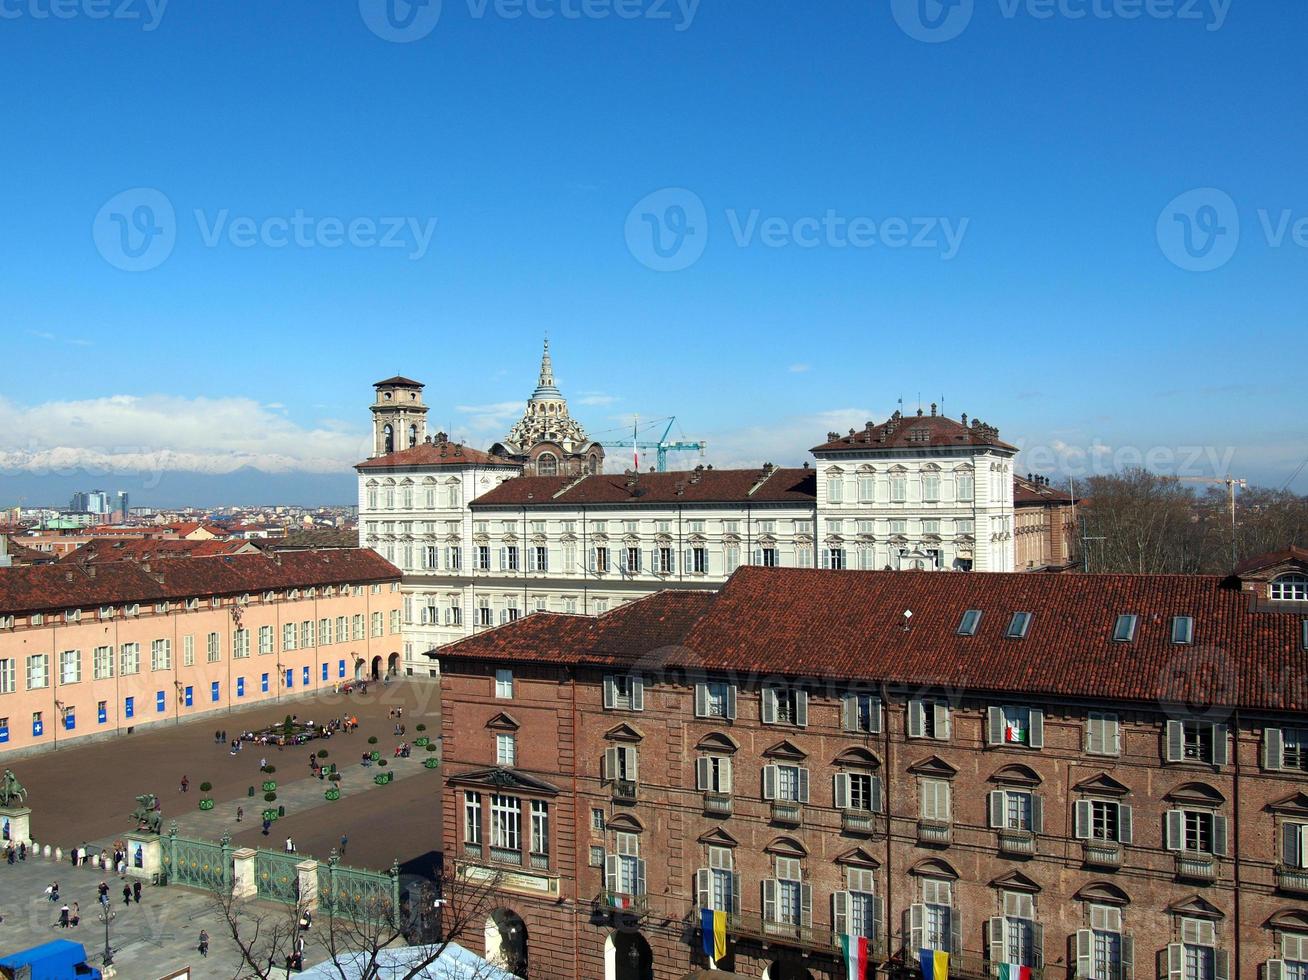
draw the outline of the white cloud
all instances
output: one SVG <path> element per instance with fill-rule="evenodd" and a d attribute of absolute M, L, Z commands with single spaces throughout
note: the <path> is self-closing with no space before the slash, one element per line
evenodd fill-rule
<path fill-rule="evenodd" d="M 812 371 L 812 365 L 805 363 L 794 363 L 789 366 L 788 371 L 791 373 L 806 373 Z"/>
<path fill-rule="evenodd" d="M 497 438 L 522 416 L 525 404 L 521 401 L 506 401 L 481 405 L 461 405 L 455 406 L 456 411 L 468 416 L 467 425 L 476 432 L 494 431 Z"/>
<path fill-rule="evenodd" d="M 618 401 L 620 397 L 600 392 L 587 392 L 577 399 L 578 404 L 586 406 L 608 406 Z"/>
<path fill-rule="evenodd" d="M 47 331 L 27 330 L 28 335 L 38 339 L 53 343 L 62 343 L 67 345 L 85 347 L 93 346 L 93 341 L 82 338 L 63 337 Z"/>
<path fill-rule="evenodd" d="M 367 434 L 354 427 L 328 422 L 307 429 L 247 398 L 189 398 L 162 395 L 138 396 L 119 395 L 102 398 L 22 406 L 0 397 L 0 469 L 42 474 L 81 471 L 118 474 L 173 471 L 225 474 L 247 466 L 269 473 L 331 473 L 345 471 L 372 451 Z"/>

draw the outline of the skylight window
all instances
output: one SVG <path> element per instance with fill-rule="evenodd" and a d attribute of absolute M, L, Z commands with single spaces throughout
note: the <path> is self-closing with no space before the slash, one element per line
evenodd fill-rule
<path fill-rule="evenodd" d="M 1172 620 L 1172 628 L 1171 635 L 1173 644 L 1189 644 L 1193 643 L 1194 627 L 1193 617 L 1187 616 L 1175 616 Z"/>
<path fill-rule="evenodd" d="M 1302 633 L 1301 638 L 1301 647 L 1308 653 L 1308 619 L 1304 619 L 1301 624 L 1301 629 Z"/>
<path fill-rule="evenodd" d="M 1133 641 L 1138 623 L 1138 617 L 1134 614 L 1122 614 L 1117 617 L 1114 629 L 1113 640 L 1117 642 L 1129 643 Z"/>
<path fill-rule="evenodd" d="M 1032 617 L 1031 612 L 1014 612 L 1006 633 L 1007 638 L 1021 639 L 1026 637 Z"/>
<path fill-rule="evenodd" d="M 963 615 L 957 630 L 957 635 L 964 636 L 973 636 L 976 634 L 982 614 L 982 610 L 970 609 L 965 611 Z"/>

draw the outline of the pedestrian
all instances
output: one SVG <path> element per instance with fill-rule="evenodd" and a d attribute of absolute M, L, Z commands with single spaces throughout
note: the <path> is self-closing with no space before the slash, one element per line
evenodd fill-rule
<path fill-rule="evenodd" d="M 221 731 L 215 730 L 215 743 L 218 743 L 222 741 L 221 736 Z"/>
<path fill-rule="evenodd" d="M 288 836 L 285 842 L 285 851 L 288 853 L 293 853 L 295 849 L 294 843 L 292 838 Z"/>
<path fill-rule="evenodd" d="M 21 842 L 19 846 L 19 861 L 25 861 L 27 857 L 27 847 L 25 842 Z"/>
<path fill-rule="evenodd" d="M 344 858 L 348 842 L 348 833 L 343 833 L 340 838 L 340 855 Z"/>
<path fill-rule="evenodd" d="M 141 901 L 141 885 L 140 880 L 133 882 L 132 889 L 133 897 L 136 903 L 139 905 Z"/>
<path fill-rule="evenodd" d="M 261 757 L 260 762 L 260 769 L 261 771 L 265 769 L 267 765 L 266 757 Z"/>
<path fill-rule="evenodd" d="M 203 958 L 207 956 L 209 945 L 209 935 L 206 930 L 202 929 L 199 935 L 198 950 Z"/>
<path fill-rule="evenodd" d="M 227 734 L 226 730 L 222 730 L 221 735 L 221 741 L 226 743 L 227 739 Z"/>
<path fill-rule="evenodd" d="M 51 902 L 59 902 L 59 886 L 57 881 L 50 883 L 47 889 L 47 893 Z"/>
<path fill-rule="evenodd" d="M 264 836 L 268 836 L 271 825 L 271 821 L 265 818 L 262 823 L 262 833 Z"/>
<path fill-rule="evenodd" d="M 103 903 L 107 901 L 109 887 L 106 881 L 102 880 L 98 886 L 98 894 L 102 902 Z"/>
<path fill-rule="evenodd" d="M 189 784 L 189 778 L 185 775 L 183 775 L 180 782 L 180 792 L 184 793 L 188 792 Z"/>
<path fill-rule="evenodd" d="M 122 892 L 125 906 L 130 906 L 132 898 L 132 890 L 130 884 L 124 884 Z"/>
<path fill-rule="evenodd" d="M 64 903 L 60 910 L 58 922 L 60 928 L 67 929 L 69 925 L 71 911 L 68 904 Z"/>
<path fill-rule="evenodd" d="M 236 813 L 236 821 L 241 822 L 243 818 L 243 807 L 238 806 Z"/>
<path fill-rule="evenodd" d="M 79 903 L 75 901 L 72 905 L 70 921 L 70 925 L 74 927 L 78 926 L 80 922 L 80 908 Z"/>

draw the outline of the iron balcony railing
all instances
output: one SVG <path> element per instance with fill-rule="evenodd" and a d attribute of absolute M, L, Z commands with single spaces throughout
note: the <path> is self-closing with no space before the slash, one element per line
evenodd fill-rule
<path fill-rule="evenodd" d="M 1123 861 L 1122 845 L 1117 842 L 1102 840 L 1090 840 L 1083 843 L 1083 862 L 1088 865 L 1110 868 L 1120 868 Z"/>
<path fill-rule="evenodd" d="M 612 791 L 613 797 L 615 801 L 624 802 L 633 802 L 637 800 L 638 789 L 636 781 L 630 780 L 620 780 L 613 780 Z"/>
<path fill-rule="evenodd" d="M 465 842 L 463 848 L 465 857 L 480 861 L 484 859 L 484 849 L 481 844 L 477 844 Z"/>
<path fill-rule="evenodd" d="M 829 928 L 809 926 L 768 920 L 757 914 L 729 914 L 727 918 L 727 931 L 729 935 L 741 939 L 764 941 L 773 944 L 780 943 L 818 952 L 829 953 L 840 949 L 840 937 Z M 873 955 L 882 959 L 886 952 L 884 942 L 875 939 L 872 944 Z M 699 910 L 695 909 L 696 923 L 699 919 Z"/>
<path fill-rule="evenodd" d="M 931 845 L 949 845 L 952 840 L 952 825 L 946 821 L 920 819 L 917 824 L 917 835 L 919 843 Z"/>
<path fill-rule="evenodd" d="M 549 854 L 530 853 L 530 864 L 533 869 L 540 870 L 549 870 Z"/>
<path fill-rule="evenodd" d="M 969 980 L 992 980 L 998 974 L 998 967 L 985 957 L 974 953 L 950 953 L 948 963 L 948 975 L 951 979 L 962 978 Z M 896 954 L 891 962 L 891 975 L 910 977 L 916 980 L 922 976 L 920 965 L 920 951 L 901 948 Z M 1031 972 L 1032 980 L 1043 980 L 1043 969 L 1033 968 Z"/>
<path fill-rule="evenodd" d="M 771 818 L 773 822 L 796 826 L 801 825 L 803 808 L 799 802 L 773 800 L 771 806 Z"/>
<path fill-rule="evenodd" d="M 731 816 L 733 811 L 731 795 L 705 791 L 703 801 L 703 810 L 706 814 L 718 816 Z"/>
<path fill-rule="evenodd" d="M 593 906 L 597 912 L 620 912 L 643 916 L 648 912 L 647 895 L 635 895 L 605 890 L 599 893 L 593 901 Z"/>
<path fill-rule="evenodd" d="M 1277 888 L 1284 892 L 1299 894 L 1308 894 L 1308 869 L 1282 865 L 1277 867 L 1276 872 Z"/>
<path fill-rule="evenodd" d="M 1003 853 L 1021 856 L 1033 856 L 1036 852 L 1036 839 L 1034 833 L 1024 830 L 1002 829 L 997 832 L 999 851 Z"/>
<path fill-rule="evenodd" d="M 517 850 L 491 846 L 490 851 L 490 858 L 493 862 L 505 864 L 522 865 L 523 861 L 522 852 Z"/>
<path fill-rule="evenodd" d="M 842 830 L 849 833 L 871 836 L 875 833 L 875 818 L 872 811 L 844 809 L 841 814 Z"/>
<path fill-rule="evenodd" d="M 1193 855 L 1181 854 L 1176 857 L 1176 877 L 1194 881 L 1211 882 L 1216 881 L 1218 876 L 1217 863 L 1215 857 L 1204 855 Z"/>

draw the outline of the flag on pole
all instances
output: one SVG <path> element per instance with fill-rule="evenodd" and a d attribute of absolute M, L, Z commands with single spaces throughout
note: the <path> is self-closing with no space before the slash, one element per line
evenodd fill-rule
<path fill-rule="evenodd" d="M 842 934 L 840 938 L 847 972 L 847 980 L 867 980 L 871 957 L 869 940 L 865 937 Z"/>
<path fill-rule="evenodd" d="M 1004 963 L 999 965 L 997 980 L 1032 980 L 1032 968 L 1018 964 Z"/>
<path fill-rule="evenodd" d="M 725 959 L 727 952 L 727 941 L 726 932 L 727 916 L 724 911 L 709 909 L 702 909 L 701 918 L 702 945 L 704 953 L 716 962 Z"/>
<path fill-rule="evenodd" d="M 919 955 L 920 966 L 923 980 L 947 980 L 949 972 L 948 967 L 949 956 L 948 952 L 939 950 L 921 949 Z"/>

